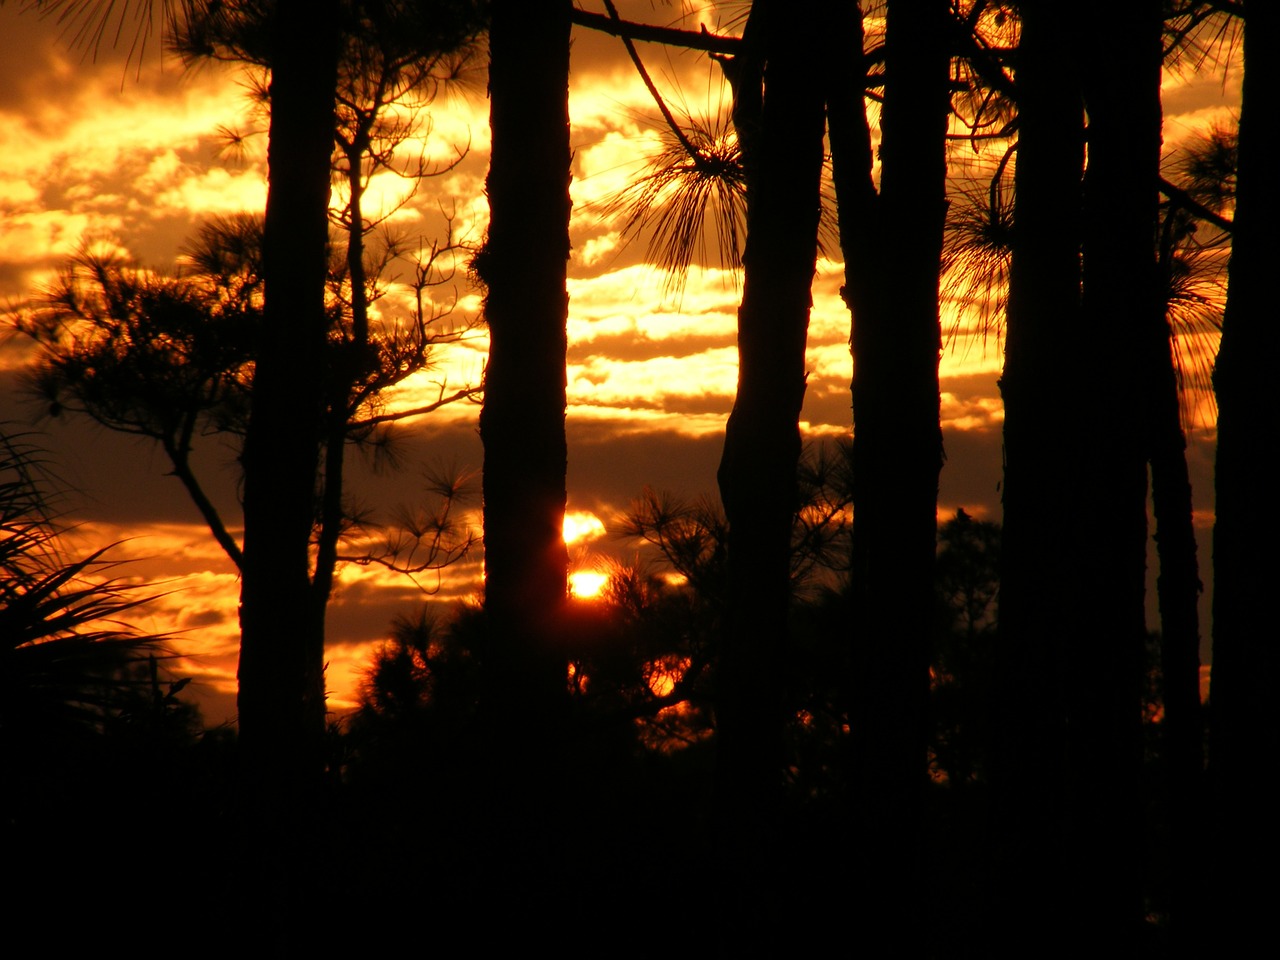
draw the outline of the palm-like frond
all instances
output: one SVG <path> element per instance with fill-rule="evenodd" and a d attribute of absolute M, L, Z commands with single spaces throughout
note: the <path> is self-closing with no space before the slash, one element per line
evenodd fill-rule
<path fill-rule="evenodd" d="M 707 236 L 712 232 L 719 264 L 736 271 L 740 267 L 746 208 L 746 180 L 740 146 L 726 113 L 714 119 L 688 117 L 682 132 L 695 151 L 692 155 L 670 130 L 663 133 L 663 149 L 648 161 L 649 172 L 605 204 L 604 214 L 624 216 L 623 236 L 630 239 L 641 233 L 650 233 L 646 252 L 654 264 L 668 271 L 668 288 L 681 290 L 691 263 L 707 260 Z"/>
<path fill-rule="evenodd" d="M 619 537 L 642 539 L 658 548 L 668 564 L 688 581 L 699 595 L 716 603 L 722 597 L 727 521 L 719 505 L 705 499 L 689 504 L 666 493 L 660 493 L 646 487 L 640 497 L 612 524 Z"/>
<path fill-rule="evenodd" d="M 1012 254 L 1014 221 L 1012 192 L 1007 183 L 1007 163 L 1002 162 L 987 185 L 960 184 L 951 194 L 951 204 L 948 210 L 941 267 L 942 287 L 956 307 L 954 322 L 946 332 L 947 340 L 954 344 L 969 320 L 975 323 L 983 338 L 993 334 L 998 340 L 1002 334 L 1009 287 L 1009 268 Z"/>
<path fill-rule="evenodd" d="M 65 729 L 96 729 L 121 696 L 136 684 L 124 675 L 130 665 L 157 653 L 163 638 L 140 632 L 120 619 L 124 614 L 153 598 L 139 595 L 134 586 L 120 579 L 100 580 L 99 573 L 116 565 L 104 559 L 108 547 L 77 560 L 63 559 L 56 546 L 57 532 L 45 509 L 46 495 L 35 450 L 0 431 L 0 611 L 0 732 L 6 740 L 32 734 L 43 736 Z"/>
<path fill-rule="evenodd" d="M 1174 166 L 1180 185 L 1196 201 L 1215 213 L 1228 214 L 1234 209 L 1238 155 L 1238 129 L 1233 125 L 1215 125 L 1186 144 L 1185 151 Z"/>
<path fill-rule="evenodd" d="M 1234 209 L 1237 161 L 1237 132 L 1233 125 L 1216 125 L 1187 144 L 1182 152 L 1168 163 L 1179 186 L 1191 200 L 1191 205 L 1172 195 L 1162 210 L 1160 229 L 1160 254 L 1173 359 L 1181 397 L 1183 427 L 1190 430 L 1200 409 L 1207 410 L 1210 420 L 1217 414 L 1212 381 L 1212 372 L 1220 339 L 1227 292 L 1226 272 L 1230 237 L 1222 223 L 1204 220 L 1204 211 L 1228 217 Z"/>
<path fill-rule="evenodd" d="M 1239 4 L 1201 0 L 1174 0 L 1164 18 L 1164 63 L 1167 68 L 1176 72 L 1191 73 L 1203 71 L 1206 66 L 1212 69 L 1227 68 L 1234 58 L 1242 50 L 1243 32 L 1242 9 Z"/>
<path fill-rule="evenodd" d="M 82 49 L 95 58 L 104 43 L 116 47 L 129 37 L 128 63 L 137 60 L 139 66 L 160 19 L 168 8 L 186 6 L 184 0 L 157 3 L 152 0 L 46 0 L 26 0 L 22 9 L 35 11 L 43 16 L 52 16 L 70 39 L 73 46 Z"/>
<path fill-rule="evenodd" d="M 74 258 L 39 304 L 19 315 L 15 326 L 40 344 L 40 356 L 29 377 L 30 390 L 54 415 L 65 409 L 84 412 L 111 429 L 152 438 L 185 451 L 195 430 L 238 428 L 246 412 L 253 343 L 260 317 L 260 294 L 253 276 L 231 270 L 172 278 L 135 269 L 120 259 L 84 253 Z"/>
<path fill-rule="evenodd" d="M 1181 408 L 1184 431 L 1193 427 L 1196 414 L 1202 407 L 1208 410 L 1211 417 L 1216 416 L 1216 400 L 1212 382 L 1212 372 L 1220 339 L 1226 298 L 1225 256 L 1221 246 L 1186 243 L 1172 253 L 1172 262 L 1167 272 L 1166 317 L 1169 325 L 1173 360 L 1182 402 Z"/>

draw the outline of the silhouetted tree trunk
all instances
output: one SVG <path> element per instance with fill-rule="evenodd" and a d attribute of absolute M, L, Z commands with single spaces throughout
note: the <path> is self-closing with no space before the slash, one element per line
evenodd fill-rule
<path fill-rule="evenodd" d="M 805 352 L 816 251 L 824 123 L 822 90 L 810 78 L 811 40 L 810 27 L 774 0 L 754 3 L 746 34 L 755 46 L 737 62 L 735 122 L 745 149 L 748 195 L 743 297 L 738 316 L 739 380 L 717 478 L 728 521 L 728 591 L 720 662 L 717 722 L 715 805 L 721 894 L 726 898 L 721 928 L 736 949 L 768 933 L 764 919 L 777 909 L 770 891 L 777 891 L 775 817 L 782 781 L 782 677 L 788 638 L 791 530 L 797 507 L 796 472 L 801 446 L 798 422 L 806 386 Z M 759 65 L 763 65 L 763 102 L 757 121 L 743 105 L 759 95 Z"/>
<path fill-rule="evenodd" d="M 553 647 L 567 591 L 567 555 L 562 529 L 566 497 L 565 380 L 570 156 L 568 118 L 569 0 L 532 4 L 518 0 L 499 0 L 493 7 L 490 41 L 491 158 L 487 186 L 491 215 L 488 238 L 477 267 L 488 288 L 485 311 L 491 340 L 480 429 L 485 451 L 484 472 L 485 597 L 496 682 L 491 706 L 499 715 L 520 721 L 507 735 L 540 736 L 539 724 L 553 723 L 566 693 L 565 664 Z"/>
<path fill-rule="evenodd" d="M 323 605 L 317 606 L 311 587 L 309 547 L 315 511 L 316 475 L 326 378 L 323 373 L 328 323 L 325 307 L 331 155 L 338 46 L 337 3 L 280 0 L 270 22 L 271 86 L 269 185 L 264 243 L 265 322 L 255 371 L 249 424 L 244 445 L 244 537 L 240 618 L 242 634 L 239 674 L 239 725 L 252 836 L 267 864 L 253 863 L 247 870 L 281 874 L 254 878 L 263 898 L 299 896 L 292 881 L 307 870 L 297 859 L 314 846 L 316 823 L 311 812 L 322 775 L 325 714 L 323 666 Z M 280 902 L 257 904 L 289 934 L 291 909 Z"/>
<path fill-rule="evenodd" d="M 1196 938 L 1202 910 L 1200 892 L 1203 883 L 1202 800 L 1204 774 L 1203 717 L 1200 695 L 1200 656 L 1199 597 L 1201 590 L 1193 516 L 1192 489 L 1186 456 L 1186 438 L 1181 419 L 1181 397 L 1173 353 L 1174 346 L 1165 296 L 1147 327 L 1147 437 L 1159 572 L 1157 586 L 1161 631 L 1160 641 L 1163 709 L 1160 745 L 1168 824 L 1165 844 L 1170 922 L 1176 938 Z M 1167 214 L 1160 241 L 1161 289 L 1169 292 L 1173 259 L 1171 232 L 1176 218 Z"/>
<path fill-rule="evenodd" d="M 1021 30 L 1016 77 L 1019 118 L 1014 239 L 1010 275 L 1005 361 L 1000 385 L 1005 407 L 1002 570 L 999 615 L 998 699 L 992 762 L 992 783 L 1002 844 L 997 860 L 995 930 L 1009 941 L 1002 946 L 1035 954 L 1045 938 L 1059 935 L 1065 881 L 1054 872 L 1060 857 L 1055 832 L 1066 810 L 1059 777 L 1065 746 L 1064 695 L 1058 651 L 1064 639 L 1084 643 L 1087 639 L 1055 625 L 1065 608 L 1088 604 L 1091 595 L 1077 595 L 1068 547 L 1075 515 L 1074 453 L 1067 445 L 1078 432 L 1074 410 L 1062 395 L 1077 376 L 1076 359 L 1063 345 L 1063 336 L 1080 325 L 1081 184 L 1084 160 L 1083 102 L 1075 78 L 1078 68 L 1071 37 L 1061 28 L 1052 3 L 1041 1 L 1020 4 Z"/>
<path fill-rule="evenodd" d="M 1227 302 L 1214 380 L 1219 412 L 1216 478 L 1210 764 L 1217 862 L 1213 875 L 1219 898 L 1213 944 L 1229 952 L 1267 938 L 1272 914 L 1268 883 L 1240 866 L 1244 862 L 1268 863 L 1276 848 L 1276 819 L 1271 793 L 1259 782 L 1275 751 L 1276 716 L 1274 686 L 1277 674 L 1274 591 L 1280 580 L 1280 555 L 1267 536 L 1273 524 L 1267 509 L 1275 497 L 1274 469 L 1266 465 L 1280 419 L 1273 366 L 1280 353 L 1280 326 L 1276 322 L 1272 281 L 1280 255 L 1280 184 L 1275 175 L 1268 132 L 1280 94 L 1280 71 L 1269 61 L 1280 26 L 1280 7 L 1258 0 L 1245 3 L 1244 74 L 1239 132 L 1236 204 Z"/>
<path fill-rule="evenodd" d="M 1143 342 L 1158 300 L 1155 237 L 1160 130 L 1158 2 L 1118 10 L 1093 9 L 1067 24 L 1054 3 L 1022 3 L 1022 42 L 1018 56 L 1020 137 L 1016 171 L 1017 203 L 1003 392 L 1006 411 L 1005 533 L 1000 617 L 1004 699 L 996 783 L 1010 846 L 1003 878 L 1011 947 L 1036 952 L 1044 935 L 1079 947 L 1105 939 L 1132 947 L 1142 918 L 1139 783 L 1146 529 Z M 1064 348 L 1063 337 L 1082 325 L 1107 339 L 1088 359 L 1090 382 L 1107 387 L 1065 393 L 1079 377 L 1079 356 Z M 1082 94 L 1089 106 L 1089 166 L 1082 185 Z M 1108 25 L 1104 31 L 1072 27 L 1077 22 Z"/>
<path fill-rule="evenodd" d="M 854 836 L 862 883 L 856 892 L 861 925 L 889 937 L 892 930 L 921 929 L 923 903 L 921 851 L 927 769 L 929 670 L 934 611 L 933 583 L 938 479 L 943 457 L 939 420 L 938 364 L 940 348 L 938 284 L 946 202 L 945 136 L 949 111 L 949 50 L 950 4 L 943 0 L 922 4 L 891 0 L 888 5 L 879 193 L 872 182 L 870 137 L 861 95 L 866 77 L 847 67 L 829 83 L 831 138 L 847 283 L 843 292 L 853 315 L 854 520 L 852 585 L 854 592 L 853 656 L 850 713 Z M 860 25 L 846 24 L 858 12 L 846 6 L 838 36 L 861 35 Z M 858 63 L 849 53 L 827 53 L 829 64 Z"/>
<path fill-rule="evenodd" d="M 1150 324 L 1162 315 L 1157 248 L 1162 111 L 1160 101 L 1162 9 L 1161 0 L 1139 0 L 1118 10 L 1101 0 L 1092 0 L 1084 13 L 1092 29 L 1085 31 L 1083 75 L 1088 121 L 1088 165 L 1084 183 L 1085 203 L 1083 309 L 1084 329 L 1104 331 L 1107 347 L 1091 358 L 1091 381 L 1108 387 L 1085 392 L 1079 436 L 1090 438 L 1080 453 L 1085 467 L 1077 493 L 1080 531 L 1095 541 L 1079 543 L 1078 570 L 1092 569 L 1092 597 L 1083 605 L 1068 658 L 1070 807 L 1066 837 L 1073 888 L 1073 926 L 1084 944 L 1108 941 L 1136 950 L 1145 912 L 1143 902 L 1142 709 L 1145 674 L 1145 601 L 1147 522 L 1147 457 L 1144 442 L 1149 387 L 1141 373 Z"/>
<path fill-rule="evenodd" d="M 309 548 L 315 505 L 316 463 L 319 449 L 328 321 L 324 300 L 327 269 L 329 179 L 337 50 L 336 5 L 281 2 L 271 24 L 272 59 L 269 188 L 264 245 L 265 324 L 255 371 L 251 413 L 243 457 L 245 476 L 245 538 L 241 605 L 240 722 L 243 748 L 260 775 L 274 779 L 288 771 L 318 774 L 316 751 L 324 717 L 322 620 L 311 602 Z"/>

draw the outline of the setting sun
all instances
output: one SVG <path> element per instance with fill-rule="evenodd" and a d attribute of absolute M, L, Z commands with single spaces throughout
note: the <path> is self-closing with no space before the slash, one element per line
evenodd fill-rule
<path fill-rule="evenodd" d="M 1265 845 L 1274 814 L 1256 765 L 1274 743 L 1275 655 L 1266 634 L 1280 554 L 1256 543 L 1276 478 L 1255 451 L 1277 432 L 1270 280 L 1280 213 L 1263 134 L 1275 114 L 1280 0 L 1131 0 L 1123 4 L 937 0 L 788 4 L 749 0 L 0 0 L 0 624 L 2 810 L 12 912 L 71 950 L 195 937 L 221 955 L 257 940 L 352 953 L 377 943 L 505 952 L 825 955 L 834 949 L 933 957 L 1231 952 L 1272 939 Z"/>
<path fill-rule="evenodd" d="M 573 596 L 580 599 L 595 598 L 599 597 L 602 593 L 609 580 L 609 575 L 598 571 L 585 570 L 569 574 L 570 591 Z"/>

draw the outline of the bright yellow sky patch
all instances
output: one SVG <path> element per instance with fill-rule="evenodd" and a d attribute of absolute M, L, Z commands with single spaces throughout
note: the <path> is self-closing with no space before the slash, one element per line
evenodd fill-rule
<path fill-rule="evenodd" d="M 569 585 L 571 594 L 580 599 L 589 599 L 601 596 L 609 581 L 609 574 L 601 572 L 588 570 L 581 570 L 569 574 Z"/>
<path fill-rule="evenodd" d="M 568 510 L 565 514 L 563 522 L 563 537 L 566 544 L 572 546 L 588 543 L 604 536 L 606 531 L 604 524 L 595 514 L 589 511 L 577 510 Z"/>

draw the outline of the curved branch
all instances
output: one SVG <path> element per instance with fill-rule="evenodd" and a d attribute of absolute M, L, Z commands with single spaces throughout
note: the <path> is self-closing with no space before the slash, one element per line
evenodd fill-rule
<path fill-rule="evenodd" d="M 180 480 L 194 504 L 204 520 L 214 538 L 239 570 L 243 570 L 243 554 L 240 546 L 230 534 L 220 516 L 219 512 L 205 493 L 197 478 L 191 470 L 186 455 L 178 450 L 168 437 L 161 440 L 172 465 L 172 474 Z"/>
<path fill-rule="evenodd" d="M 363 428 L 383 423 L 399 421 L 413 416 L 424 415 L 456 401 L 478 395 L 482 392 L 483 387 L 470 387 L 458 391 L 453 394 L 426 405 L 402 411 L 374 416 L 359 420 L 349 421 L 346 426 L 347 432 L 354 432 Z"/>

